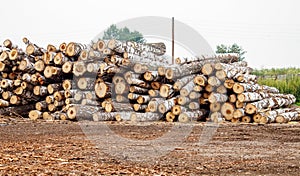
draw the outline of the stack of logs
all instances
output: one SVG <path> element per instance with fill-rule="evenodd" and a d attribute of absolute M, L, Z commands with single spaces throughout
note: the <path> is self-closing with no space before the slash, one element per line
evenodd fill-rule
<path fill-rule="evenodd" d="M 168 65 L 164 56 L 167 47 L 162 43 L 150 43 L 142 44 L 128 41 L 124 42 L 116 40 L 100 40 L 87 46 L 77 43 L 63 43 L 58 47 L 49 44 L 46 49 L 31 43 L 26 37 L 22 40 L 26 45 L 25 52 L 9 40 L 5 40 L 0 48 L 0 71 L 1 75 L 0 90 L 0 114 L 5 115 L 12 114 L 26 116 L 33 120 L 40 119 L 53 120 L 57 119 L 106 121 L 110 120 L 153 121 L 164 120 L 170 122 L 208 121 L 219 122 L 225 121 L 242 122 L 270 123 L 274 122 L 283 123 L 300 119 L 300 108 L 290 107 L 296 100 L 294 96 L 289 94 L 281 94 L 276 88 L 263 85 L 258 85 L 256 76 L 251 74 L 252 69 L 248 67 L 246 62 L 238 60 L 236 56 L 228 56 L 208 58 L 201 57 L 189 58 L 176 58 L 176 65 Z"/>

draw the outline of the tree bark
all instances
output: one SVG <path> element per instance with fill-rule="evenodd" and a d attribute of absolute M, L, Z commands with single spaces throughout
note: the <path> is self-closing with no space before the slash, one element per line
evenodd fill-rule
<path fill-rule="evenodd" d="M 224 86 L 228 89 L 232 89 L 235 83 L 233 79 L 226 79 L 224 83 Z"/>
<path fill-rule="evenodd" d="M 138 112 L 143 111 L 143 112 L 146 111 L 147 113 L 148 109 L 147 111 L 148 105 L 140 104 L 133 104 L 133 107 L 134 111 Z"/>
<path fill-rule="evenodd" d="M 51 94 L 52 94 L 57 91 L 62 90 L 62 84 L 60 83 L 57 83 L 53 84 L 49 84 L 47 87 L 48 93 Z"/>
<path fill-rule="evenodd" d="M 208 99 L 210 103 L 222 102 L 226 102 L 228 100 L 228 96 L 226 94 L 212 93 L 211 93 L 208 98 Z"/>
<path fill-rule="evenodd" d="M 105 106 L 105 111 L 107 112 L 111 112 L 116 111 L 114 112 L 123 111 L 133 111 L 133 109 L 131 105 L 132 104 L 127 103 L 123 103 L 111 102 L 112 103 L 107 103 Z"/>
<path fill-rule="evenodd" d="M 189 109 L 194 110 L 198 110 L 200 108 L 200 104 L 197 102 L 190 102 L 189 105 Z"/>
<path fill-rule="evenodd" d="M 220 123 L 224 121 L 224 118 L 223 118 L 221 113 L 219 112 L 214 112 L 210 114 L 210 120 L 215 123 Z"/>
<path fill-rule="evenodd" d="M 297 112 L 285 112 L 287 113 L 283 113 L 277 116 L 276 118 L 276 122 L 279 123 L 286 123 L 292 121 L 299 121 L 300 119 L 299 113 Z"/>
<path fill-rule="evenodd" d="M 102 107 L 94 106 L 90 106 L 74 105 L 70 105 L 70 106 L 67 112 L 68 118 L 74 120 L 92 120 L 93 118 L 93 114 L 97 112 L 103 111 L 103 109 Z"/>
<path fill-rule="evenodd" d="M 37 110 L 31 110 L 29 113 L 29 117 L 31 120 L 35 120 L 40 119 L 43 117 L 42 114 L 42 112 Z"/>
<path fill-rule="evenodd" d="M 98 101 L 84 98 L 84 99 L 81 100 L 81 105 L 98 106 L 101 106 L 101 103 Z"/>
<path fill-rule="evenodd" d="M 115 121 L 116 119 L 115 120 L 116 113 L 114 112 L 106 113 L 108 112 L 95 112 L 92 117 L 93 119 L 93 121 Z"/>
<path fill-rule="evenodd" d="M 254 114 L 260 112 L 265 109 L 270 108 L 277 108 L 290 105 L 295 102 L 295 97 L 292 95 L 287 96 L 289 97 L 283 98 L 276 97 L 274 98 L 267 98 L 256 102 L 248 103 L 245 108 L 246 112 L 246 113 L 250 114 Z"/>
<path fill-rule="evenodd" d="M 139 95 L 137 99 L 137 103 L 141 104 L 145 104 L 149 102 L 151 99 L 152 98 L 148 95 Z"/>
<path fill-rule="evenodd" d="M 96 63 L 92 62 L 93 63 L 88 63 L 86 67 L 87 72 L 92 73 L 98 73 L 100 70 L 100 66 L 101 64 L 100 63 Z"/>
<path fill-rule="evenodd" d="M 188 82 L 185 86 L 181 88 L 180 93 L 181 96 L 188 96 L 191 91 L 193 91 L 193 89 L 195 85 L 194 81 L 192 80 L 189 81 L 191 82 Z"/>
<path fill-rule="evenodd" d="M 245 110 L 242 108 L 238 109 L 236 109 L 233 114 L 233 118 L 237 118 L 236 119 L 243 117 L 241 116 L 245 116 Z"/>
<path fill-rule="evenodd" d="M 193 91 L 189 93 L 189 98 L 194 100 L 195 99 L 199 99 L 201 97 L 201 93 Z"/>
<path fill-rule="evenodd" d="M 160 79 L 159 75 L 157 71 L 147 71 L 143 74 L 143 78 L 147 81 L 156 81 L 160 80 Z"/>
<path fill-rule="evenodd" d="M 178 99 L 178 104 L 181 105 L 185 105 L 189 103 L 191 102 L 189 101 L 191 101 L 189 97 L 183 96 L 179 96 Z"/>
<path fill-rule="evenodd" d="M 80 100 L 79 101 L 74 98 L 67 98 L 66 97 L 65 102 L 66 105 L 75 104 L 79 104 Z"/>
<path fill-rule="evenodd" d="M 128 112 L 125 111 L 121 112 L 117 112 L 115 116 L 116 120 L 119 121 L 130 121 L 131 120 L 130 116 L 131 118 L 131 114 L 134 112 Z"/>
<path fill-rule="evenodd" d="M 235 103 L 236 108 L 239 108 L 237 109 L 241 108 L 245 108 L 246 104 L 247 103 L 240 102 L 238 99 Z"/>
<path fill-rule="evenodd" d="M 168 111 L 171 110 L 172 107 L 177 103 L 177 99 L 179 98 L 175 97 L 174 97 L 172 98 L 164 101 L 160 104 L 159 104 L 158 108 L 160 113 L 164 113 L 163 114 Z"/>
<path fill-rule="evenodd" d="M 64 100 L 65 99 L 64 92 L 65 91 L 56 91 L 56 93 L 55 91 L 53 95 L 55 100 L 60 101 Z"/>
<path fill-rule="evenodd" d="M 257 81 L 257 77 L 256 75 L 246 74 L 238 74 L 237 76 L 236 74 L 236 79 L 238 82 L 245 83 L 249 83 L 253 82 L 256 83 Z"/>
<path fill-rule="evenodd" d="M 45 111 L 47 108 L 47 102 L 45 101 L 39 101 L 41 102 L 37 102 L 35 105 L 36 110 L 41 111 Z"/>
<path fill-rule="evenodd" d="M 248 92 L 263 91 L 269 93 L 279 93 L 279 90 L 276 88 L 275 87 L 271 87 L 263 85 L 256 84 L 242 83 L 235 83 L 233 87 L 233 91 L 238 94 L 240 94 L 244 92 Z"/>
<path fill-rule="evenodd" d="M 148 112 L 144 113 L 138 113 L 135 112 L 131 113 L 131 114 L 130 118 L 132 122 L 144 122 L 159 121 L 162 117 L 157 113 Z"/>
<path fill-rule="evenodd" d="M 10 104 L 8 101 L 0 99 L 0 107 L 8 107 Z"/>
<path fill-rule="evenodd" d="M 165 100 L 164 98 L 152 98 L 150 102 L 148 104 L 148 108 L 150 111 L 151 112 L 157 112 L 159 105 L 163 103 Z"/>
<path fill-rule="evenodd" d="M 261 116 L 260 123 L 264 124 L 268 123 L 272 123 L 276 122 L 276 117 L 280 115 L 281 114 L 289 112 L 293 112 L 297 111 L 296 109 L 292 108 L 280 108 L 278 109 L 270 110 L 263 113 L 257 113 L 262 115 Z"/>
<path fill-rule="evenodd" d="M 84 49 L 83 45 L 82 45 L 78 43 L 70 42 L 66 47 L 65 54 L 66 52 L 66 55 L 71 57 L 74 56 L 79 56 L 80 53 L 82 49 Z"/>
<path fill-rule="evenodd" d="M 238 94 L 237 99 L 241 102 L 248 102 L 262 100 L 263 98 L 260 93 L 254 92 L 243 92 L 245 93 Z"/>
<path fill-rule="evenodd" d="M 197 111 L 189 111 L 181 113 L 178 117 L 178 121 L 184 123 L 190 122 L 203 120 L 204 119 L 204 115 L 203 111 L 199 110 L 195 110 Z"/>
<path fill-rule="evenodd" d="M 130 85 L 129 92 L 133 93 L 142 94 L 148 94 L 149 89 L 144 88 L 136 86 L 131 86 Z"/>
<path fill-rule="evenodd" d="M 204 60 L 202 58 L 194 57 L 186 58 L 188 57 L 180 58 L 179 57 L 175 59 L 175 63 L 179 65 L 181 65 L 189 63 Z"/>
<path fill-rule="evenodd" d="M 33 63 L 27 58 L 25 58 L 21 60 L 19 65 L 18 69 L 24 72 L 30 73 L 34 73 L 35 71 L 34 63 Z"/>

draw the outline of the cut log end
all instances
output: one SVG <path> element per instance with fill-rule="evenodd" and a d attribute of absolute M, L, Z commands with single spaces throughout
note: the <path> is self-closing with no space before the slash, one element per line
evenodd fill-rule
<path fill-rule="evenodd" d="M 210 119 L 211 121 L 215 123 L 220 123 L 224 121 L 221 113 L 219 112 L 213 112 L 212 114 L 211 112 Z"/>
<path fill-rule="evenodd" d="M 42 112 L 41 112 L 37 110 L 31 110 L 29 113 L 29 117 L 31 120 L 35 120 L 43 118 L 42 117 Z"/>
<path fill-rule="evenodd" d="M 171 112 L 168 112 L 166 115 L 166 121 L 169 122 L 173 122 L 174 121 L 176 116 Z"/>
<path fill-rule="evenodd" d="M 176 105 L 172 107 L 171 112 L 175 115 L 179 115 L 182 111 L 181 110 L 181 106 L 180 105 Z"/>
<path fill-rule="evenodd" d="M 165 73 L 165 77 L 168 79 L 172 80 L 174 76 L 174 71 L 171 69 L 167 69 Z"/>
<path fill-rule="evenodd" d="M 204 75 L 211 75 L 213 73 L 214 69 L 213 65 L 211 64 L 213 63 L 207 63 L 203 65 L 202 70 L 201 70 Z"/>
<path fill-rule="evenodd" d="M 100 98 L 104 98 L 107 94 L 109 89 L 108 85 L 107 85 L 103 82 L 99 82 L 101 83 L 96 83 L 95 86 L 95 91 L 96 95 Z"/>
<path fill-rule="evenodd" d="M 235 110 L 234 105 L 230 103 L 227 102 L 223 104 L 221 108 L 221 112 L 223 116 L 224 116 L 226 120 L 231 120 L 233 118 L 233 114 Z"/>
<path fill-rule="evenodd" d="M 276 122 L 279 123 L 285 123 L 286 121 L 284 117 L 280 115 L 276 117 Z"/>
<path fill-rule="evenodd" d="M 241 118 L 241 122 L 246 123 L 250 123 L 251 121 L 251 117 L 249 116 L 244 116 Z"/>
<path fill-rule="evenodd" d="M 247 104 L 245 108 L 245 112 L 249 114 L 253 114 L 257 112 L 257 108 L 252 104 L 250 103 L 248 104 Z"/>
<path fill-rule="evenodd" d="M 221 108 L 221 104 L 217 102 L 215 103 L 211 103 L 210 106 L 210 111 L 215 112 L 219 111 Z"/>
<path fill-rule="evenodd" d="M 171 93 L 171 86 L 170 86 L 166 84 L 165 84 L 161 86 L 160 89 L 160 95 L 165 98 L 169 96 Z"/>
<path fill-rule="evenodd" d="M 69 119 L 76 119 L 76 108 L 74 107 L 70 107 L 67 112 L 67 115 Z"/>
<path fill-rule="evenodd" d="M 203 75 L 199 75 L 195 77 L 194 80 L 194 81 L 197 85 L 205 87 L 203 86 L 205 86 L 207 82 L 207 78 Z"/>
<path fill-rule="evenodd" d="M 255 123 L 259 123 L 261 121 L 262 115 L 258 113 L 258 114 L 253 115 L 253 120 Z"/>
<path fill-rule="evenodd" d="M 236 94 L 240 94 L 244 92 L 244 87 L 238 83 L 235 83 L 233 86 L 232 90 L 233 88 L 233 90 Z"/>
<path fill-rule="evenodd" d="M 189 114 L 183 113 L 181 113 L 178 117 L 178 121 L 182 123 L 186 123 L 190 121 L 190 119 L 188 115 Z"/>
<path fill-rule="evenodd" d="M 9 59 L 12 60 L 16 60 L 17 56 L 18 58 L 18 53 L 17 49 L 12 49 L 9 53 Z"/>
<path fill-rule="evenodd" d="M 62 69 L 63 72 L 66 73 L 70 73 L 72 70 L 72 66 L 73 66 L 72 62 L 68 61 L 67 62 L 63 64 Z"/>
<path fill-rule="evenodd" d="M 104 51 L 104 50 L 106 47 L 105 41 L 101 40 L 100 39 L 97 43 L 97 50 L 101 52 Z"/>

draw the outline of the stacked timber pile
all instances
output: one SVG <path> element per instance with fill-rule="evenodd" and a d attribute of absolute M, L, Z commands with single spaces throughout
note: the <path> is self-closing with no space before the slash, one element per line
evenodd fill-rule
<path fill-rule="evenodd" d="M 252 69 L 248 67 L 246 62 L 238 62 L 238 56 L 224 56 L 209 58 L 176 58 L 176 65 L 168 65 L 164 56 L 167 47 L 162 43 L 153 43 L 141 44 L 129 41 L 125 42 L 114 40 L 105 41 L 101 40 L 87 46 L 77 43 L 63 43 L 58 47 L 49 44 L 46 49 L 39 47 L 24 37 L 23 41 L 26 45 L 25 51 L 12 44 L 11 40 L 5 40 L 0 49 L 0 59 L 1 85 L 0 113 L 4 115 L 13 113 L 23 116 L 28 115 L 30 119 L 63 119 L 78 120 L 83 119 L 99 121 L 109 120 L 154 121 L 163 120 L 171 122 L 206 121 L 223 122 L 221 121 L 269 123 L 276 122 L 283 123 L 299 119 L 300 109 L 290 107 L 295 101 L 295 96 L 288 94 L 280 94 L 277 88 L 257 84 L 257 77 L 251 74 Z"/>

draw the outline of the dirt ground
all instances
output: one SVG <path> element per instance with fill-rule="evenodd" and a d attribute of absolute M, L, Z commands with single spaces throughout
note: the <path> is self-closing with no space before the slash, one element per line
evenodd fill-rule
<path fill-rule="evenodd" d="M 255 124 L 234 124 L 228 123 L 217 125 L 201 123 L 189 124 L 167 123 L 163 122 L 135 124 L 123 122 L 80 122 L 58 121 L 51 122 L 41 121 L 32 122 L 24 119 L 10 118 L 0 118 L 0 175 L 299 175 L 300 169 L 300 123 L 259 125 Z M 151 141 L 159 140 L 156 144 Z"/>

